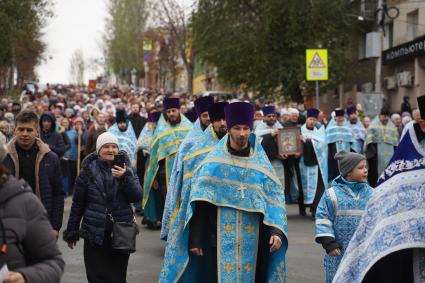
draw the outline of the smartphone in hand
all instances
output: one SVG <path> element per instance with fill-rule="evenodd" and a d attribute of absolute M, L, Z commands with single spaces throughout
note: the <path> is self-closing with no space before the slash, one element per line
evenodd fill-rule
<path fill-rule="evenodd" d="M 114 159 L 113 164 L 113 166 L 118 166 L 122 168 L 126 167 L 125 166 L 125 156 L 121 154 L 117 154 Z"/>

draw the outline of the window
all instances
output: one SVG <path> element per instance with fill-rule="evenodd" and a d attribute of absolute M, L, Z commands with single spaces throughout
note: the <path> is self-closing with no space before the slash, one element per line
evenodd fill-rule
<path fill-rule="evenodd" d="M 410 41 L 416 38 L 417 37 L 418 19 L 418 10 L 416 10 L 412 12 L 407 14 L 407 40 Z"/>
<path fill-rule="evenodd" d="M 385 25 L 385 33 L 384 44 L 383 48 L 384 50 L 392 48 L 393 46 L 394 27 L 393 22 L 391 22 Z"/>

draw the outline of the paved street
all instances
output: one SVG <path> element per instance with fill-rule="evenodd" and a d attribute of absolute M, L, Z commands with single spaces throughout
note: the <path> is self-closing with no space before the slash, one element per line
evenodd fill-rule
<path fill-rule="evenodd" d="M 288 209 L 289 233 L 289 247 L 287 255 L 287 279 L 288 283 L 313 283 L 322 282 L 323 275 L 322 270 L 322 249 L 320 245 L 314 243 L 313 232 L 314 234 L 314 222 L 309 218 L 302 218 L 297 215 L 298 210 L 297 206 L 291 205 Z M 142 227 L 140 236 L 138 239 L 137 253 L 131 255 L 130 260 L 127 279 L 128 283 L 142 283 L 157 282 L 162 263 L 162 256 L 164 252 L 164 246 L 159 239 L 159 231 L 151 231 Z M 83 241 L 79 242 L 74 250 L 69 249 L 63 240 L 59 240 L 60 249 L 63 253 L 66 264 L 65 272 L 62 282 L 65 283 L 86 282 L 85 272 L 83 260 Z M 66 226 L 71 200 L 69 197 L 66 201 L 64 224 Z"/>

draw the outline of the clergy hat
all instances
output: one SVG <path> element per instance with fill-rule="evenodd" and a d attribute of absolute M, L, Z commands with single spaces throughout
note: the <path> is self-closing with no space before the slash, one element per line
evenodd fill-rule
<path fill-rule="evenodd" d="M 276 114 L 276 110 L 274 106 L 266 106 L 262 108 L 263 116 L 266 116 L 272 114 Z"/>
<path fill-rule="evenodd" d="M 344 116 L 345 112 L 344 109 L 338 108 L 336 109 L 335 110 L 335 115 L 336 117 L 340 116 Z"/>
<path fill-rule="evenodd" d="M 317 119 L 320 113 L 320 111 L 318 109 L 314 108 L 311 108 L 307 109 L 307 118 L 308 118 L 312 117 Z"/>
<path fill-rule="evenodd" d="M 209 107 L 214 104 L 214 97 L 210 96 L 204 96 L 206 97 L 201 97 L 195 100 L 194 103 L 195 108 L 198 116 L 199 116 L 203 113 L 208 111 Z"/>
<path fill-rule="evenodd" d="M 380 115 L 384 115 L 389 116 L 391 115 L 391 112 L 389 108 L 385 107 L 383 107 L 380 112 Z"/>
<path fill-rule="evenodd" d="M 192 109 L 185 113 L 186 118 L 188 118 L 192 123 L 196 121 L 198 119 L 198 115 L 196 111 Z"/>
<path fill-rule="evenodd" d="M 167 111 L 167 110 L 175 108 L 176 109 L 180 109 L 180 103 L 179 98 L 165 98 L 163 102 L 164 110 Z"/>
<path fill-rule="evenodd" d="M 117 124 L 121 122 L 126 122 L 127 118 L 127 116 L 125 110 L 117 110 L 116 113 L 116 122 Z"/>
<path fill-rule="evenodd" d="M 209 116 L 211 122 L 216 121 L 221 119 L 225 119 L 225 114 L 224 110 L 225 106 L 229 104 L 228 102 L 218 102 L 213 104 L 208 108 L 208 112 Z"/>
<path fill-rule="evenodd" d="M 245 125 L 253 129 L 255 109 L 253 105 L 249 103 L 245 102 L 235 102 L 228 105 L 224 108 L 227 127 L 229 129 L 236 125 Z"/>
<path fill-rule="evenodd" d="M 422 96 L 418 97 L 417 98 L 418 106 L 421 116 L 421 118 L 425 120 L 425 95 Z"/>
<path fill-rule="evenodd" d="M 150 122 L 154 122 L 156 123 L 160 119 L 162 112 L 156 111 L 154 112 L 148 113 L 148 121 Z"/>
<path fill-rule="evenodd" d="M 351 106 L 353 107 L 350 107 L 346 109 L 347 115 L 355 114 L 357 111 L 357 110 L 355 106 Z"/>

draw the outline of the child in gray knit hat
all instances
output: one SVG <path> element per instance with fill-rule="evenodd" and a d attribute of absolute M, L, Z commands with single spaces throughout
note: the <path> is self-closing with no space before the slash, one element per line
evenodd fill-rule
<path fill-rule="evenodd" d="M 365 156 L 352 152 L 340 151 L 334 157 L 338 162 L 340 175 L 332 181 L 332 185 L 323 195 L 317 208 L 315 228 L 316 232 L 315 238 L 316 242 L 321 244 L 326 252 L 324 260 L 325 278 L 325 282 L 331 283 L 334 276 L 345 251 L 357 227 L 367 203 L 372 194 L 372 189 L 367 182 L 368 171 Z"/>

